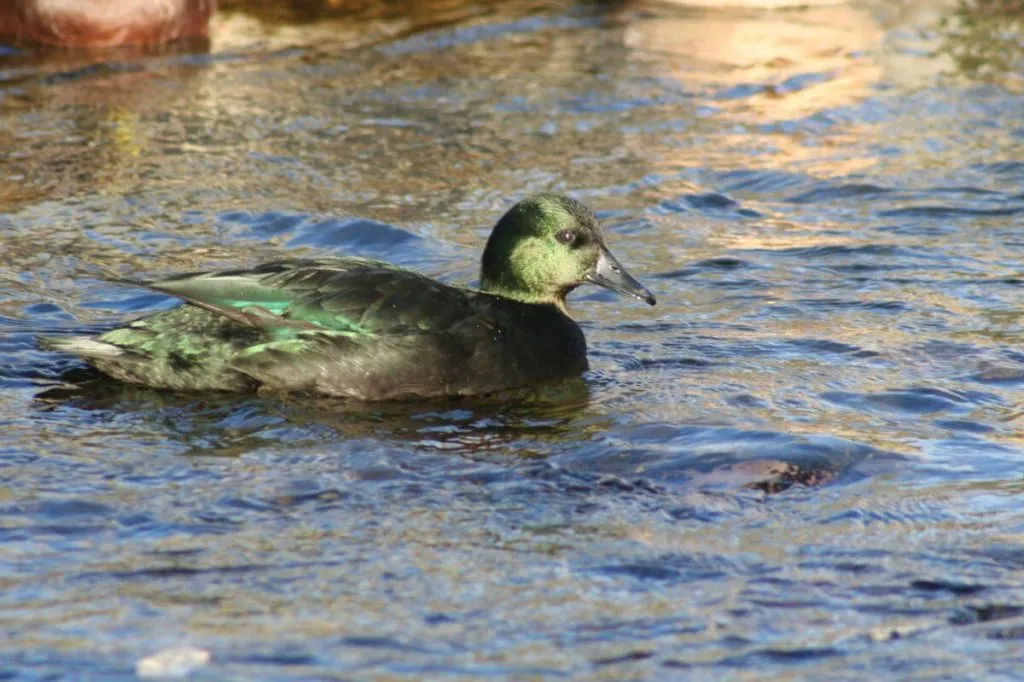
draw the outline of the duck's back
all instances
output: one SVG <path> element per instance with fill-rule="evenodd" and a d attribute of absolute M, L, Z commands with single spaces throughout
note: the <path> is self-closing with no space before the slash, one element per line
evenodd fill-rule
<path fill-rule="evenodd" d="M 51 341 L 50 346 L 78 353 L 107 374 L 126 381 L 176 389 L 199 389 L 308 391 L 371 400 L 419 396 L 485 393 L 575 374 L 586 369 L 586 345 L 580 328 L 553 305 L 535 305 L 448 285 L 386 263 L 356 259 L 274 262 L 254 269 L 185 275 L 144 285 L 186 299 L 187 305 L 138 320 L 94 339 Z"/>

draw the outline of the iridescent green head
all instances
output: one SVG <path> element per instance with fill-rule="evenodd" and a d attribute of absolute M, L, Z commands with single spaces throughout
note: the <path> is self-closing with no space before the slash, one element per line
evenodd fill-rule
<path fill-rule="evenodd" d="M 531 303 L 549 303 L 564 308 L 565 296 L 580 284 L 591 282 L 654 305 L 656 297 L 622 267 L 608 249 L 601 228 L 592 212 L 576 200 L 556 194 L 540 194 L 523 199 L 510 209 L 495 225 L 482 257 L 481 286 L 484 291 Z"/>

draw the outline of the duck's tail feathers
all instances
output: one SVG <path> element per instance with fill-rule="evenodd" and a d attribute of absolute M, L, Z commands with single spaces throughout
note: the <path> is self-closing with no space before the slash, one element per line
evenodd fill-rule
<path fill-rule="evenodd" d="M 111 359 L 125 356 L 128 352 L 124 349 L 115 345 L 99 341 L 92 337 L 80 336 L 58 337 L 41 337 L 37 338 L 38 346 L 43 349 L 72 354 L 85 358 L 100 359 Z"/>

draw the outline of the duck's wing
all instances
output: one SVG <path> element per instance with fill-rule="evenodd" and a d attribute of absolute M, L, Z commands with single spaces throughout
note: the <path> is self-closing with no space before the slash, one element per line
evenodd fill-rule
<path fill-rule="evenodd" d="M 196 306 L 245 326 L 235 331 L 224 359 L 226 366 L 269 389 L 308 390 L 365 399 L 466 390 L 464 376 L 472 356 L 482 348 L 501 353 L 488 343 L 500 334 L 501 321 L 491 297 L 441 283 L 419 274 L 376 261 L 340 259 L 270 263 L 253 269 L 190 274 L 141 284 L 179 297 Z M 476 383 L 503 385 L 502 364 L 489 370 L 495 377 L 475 377 Z M 248 331 L 251 335 L 240 343 L 233 342 Z"/>
<path fill-rule="evenodd" d="M 220 314 L 242 324 L 263 329 L 272 338 L 286 338 L 301 332 L 353 335 L 377 335 L 423 333 L 444 330 L 474 313 L 467 292 L 381 261 L 350 258 L 280 261 L 262 265 L 252 269 L 194 273 L 135 283 L 182 299 L 194 305 Z"/>

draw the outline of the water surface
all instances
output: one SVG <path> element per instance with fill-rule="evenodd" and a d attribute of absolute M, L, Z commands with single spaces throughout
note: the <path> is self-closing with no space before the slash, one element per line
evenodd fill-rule
<path fill-rule="evenodd" d="M 771 13 L 687 10 L 668 4 L 548 4 L 451 5 L 437 16 L 262 17 L 229 11 L 218 17 L 211 52 L 79 55 L 6 51 L 0 55 L 0 491 L 0 680 L 133 679 L 136 661 L 161 649 L 188 645 L 212 652 L 195 679 L 923 679 L 1015 679 L 1024 650 L 1024 478 L 1024 134 L 1019 23 L 978 26 L 925 2 L 900 6 L 859 4 Z M 472 282 L 489 226 L 516 199 L 535 191 L 567 191 L 599 212 L 616 255 L 659 296 L 656 309 L 589 287 L 570 300 L 588 336 L 592 369 L 581 380 L 499 399 L 376 406 L 309 398 L 174 394 L 110 385 L 55 391 L 75 360 L 35 349 L 35 335 L 97 331 L 174 302 L 109 280 L 246 264 L 275 257 L 356 254 L 385 258 L 451 281 Z M 993 34 L 1007 41 L 997 60 L 984 56 Z"/>

